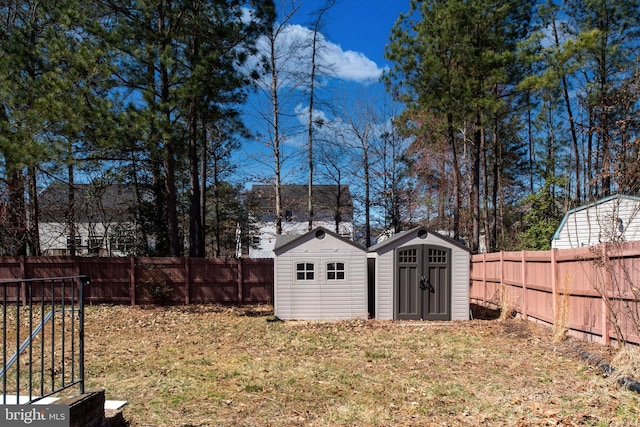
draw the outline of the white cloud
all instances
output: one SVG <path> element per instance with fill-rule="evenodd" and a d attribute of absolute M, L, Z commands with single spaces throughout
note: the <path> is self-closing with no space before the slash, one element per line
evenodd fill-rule
<path fill-rule="evenodd" d="M 345 80 L 363 83 L 370 83 L 379 79 L 384 70 L 378 67 L 376 63 L 361 53 L 350 50 L 343 51 L 340 46 L 330 42 L 326 42 L 326 51 L 322 53 L 323 64 L 332 67 L 336 77 Z"/>
<path fill-rule="evenodd" d="M 301 125 L 308 126 L 309 110 L 309 106 L 303 106 L 299 103 L 295 108 L 295 113 Z M 321 127 L 329 124 L 331 120 L 323 110 L 314 109 L 313 114 L 313 120 L 317 127 Z"/>
<path fill-rule="evenodd" d="M 343 50 L 341 46 L 325 39 L 324 35 L 318 33 L 318 46 L 322 46 L 317 52 L 317 71 L 320 76 L 366 84 L 377 81 L 380 77 L 384 70 L 362 53 L 350 50 Z M 294 24 L 283 27 L 276 40 L 276 55 L 281 79 L 287 75 L 292 76 L 309 70 L 311 58 L 311 43 L 313 39 L 313 31 L 300 25 Z M 269 56 L 269 43 L 266 38 L 262 38 L 259 42 L 261 54 Z"/>

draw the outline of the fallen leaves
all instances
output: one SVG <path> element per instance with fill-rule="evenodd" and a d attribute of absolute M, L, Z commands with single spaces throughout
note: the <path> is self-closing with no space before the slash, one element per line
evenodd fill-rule
<path fill-rule="evenodd" d="M 134 425 L 236 425 L 253 426 L 308 425 L 317 426 L 374 425 L 598 425 L 600 421 L 635 422 L 640 414 L 638 397 L 598 376 L 563 344 L 553 344 L 550 329 L 517 320 L 422 323 L 369 321 L 315 322 L 268 322 L 272 313 L 269 306 L 228 307 L 218 306 L 161 307 L 87 307 L 86 319 L 88 386 L 106 388 L 107 398 L 129 400 L 124 416 Z"/>

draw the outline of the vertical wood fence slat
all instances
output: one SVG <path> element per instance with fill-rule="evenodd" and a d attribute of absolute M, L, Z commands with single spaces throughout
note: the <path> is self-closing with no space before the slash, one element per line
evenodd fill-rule
<path fill-rule="evenodd" d="M 605 268 L 604 275 L 605 282 L 604 287 L 604 298 L 601 299 L 602 310 L 601 317 L 602 342 L 605 346 L 610 344 L 610 326 L 609 317 L 610 319 L 609 306 L 606 301 L 611 301 L 611 292 L 612 288 L 611 283 L 611 274 L 614 272 L 609 268 Z M 608 243 L 603 243 L 603 262 L 607 262 L 609 259 L 607 255 L 609 253 L 608 248 Z"/>
<path fill-rule="evenodd" d="M 185 304 L 188 305 L 190 304 L 190 258 L 185 258 L 184 261 L 184 270 L 185 268 L 184 276 L 185 298 Z"/>
<path fill-rule="evenodd" d="M 238 261 L 237 265 L 238 283 L 238 301 L 241 305 L 242 304 L 243 300 L 243 265 L 242 258 L 239 258 Z"/>
<path fill-rule="evenodd" d="M 135 307 L 136 303 L 136 292 L 135 288 L 136 280 L 136 257 L 130 257 L 130 269 L 129 280 L 130 278 L 129 290 L 130 304 Z"/>
<path fill-rule="evenodd" d="M 521 307 L 523 319 L 527 320 L 528 316 L 528 308 L 527 287 L 526 264 L 526 251 L 522 251 L 520 260 L 521 262 L 521 270 L 522 292 L 522 305 Z"/>
<path fill-rule="evenodd" d="M 26 306 L 27 302 L 26 289 L 26 283 L 21 283 L 21 287 L 22 303 L 23 306 Z M 20 256 L 20 262 L 19 260 L 20 266 L 21 278 L 26 278 L 25 275 L 25 256 L 23 255 L 24 256 Z"/>
<path fill-rule="evenodd" d="M 558 268 L 557 261 L 557 249 L 551 249 L 551 270 L 552 292 L 552 305 L 553 309 L 552 313 L 554 322 L 558 318 L 557 315 L 558 315 L 557 310 L 558 310 L 557 303 L 558 302 L 557 295 L 557 272 Z"/>
<path fill-rule="evenodd" d="M 487 255 L 486 252 L 482 254 L 482 269 L 483 275 L 482 273 L 483 293 L 483 301 L 487 301 L 487 266 L 486 259 Z"/>

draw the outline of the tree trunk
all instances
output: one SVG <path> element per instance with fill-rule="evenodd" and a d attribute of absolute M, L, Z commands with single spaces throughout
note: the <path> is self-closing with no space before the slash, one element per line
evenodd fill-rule
<path fill-rule="evenodd" d="M 172 121 L 171 113 L 169 110 L 170 101 L 169 96 L 170 92 L 169 71 L 163 59 L 159 58 L 159 70 L 161 98 L 162 129 L 162 133 L 164 148 L 164 157 L 163 162 L 165 173 L 165 179 L 167 210 L 167 229 L 171 256 L 180 256 L 182 253 L 182 247 L 179 236 L 179 225 L 177 211 L 177 191 L 175 179 L 176 177 L 176 149 L 172 133 L 169 128 Z M 161 41 L 160 52 L 164 52 L 169 42 L 164 35 L 165 29 L 164 13 L 160 9 L 158 21 L 158 34 Z"/>
<path fill-rule="evenodd" d="M 37 190 L 37 180 L 35 166 L 28 166 L 28 177 L 29 183 L 28 187 L 30 203 L 30 210 L 29 214 L 30 218 L 30 237 L 29 241 L 30 247 L 29 255 L 36 256 L 41 256 L 41 250 L 39 232 L 39 206 Z"/>
<path fill-rule="evenodd" d="M 460 188 L 461 178 L 457 155 L 457 145 L 455 139 L 455 133 L 453 123 L 453 117 L 451 113 L 448 113 L 447 116 L 449 141 L 452 154 L 453 178 L 453 228 L 454 240 L 460 240 Z"/>
<path fill-rule="evenodd" d="M 563 95 L 567 116 L 569 121 L 575 160 L 576 198 L 576 202 L 580 203 L 582 198 L 581 167 L 582 167 L 579 144 L 577 134 L 575 122 L 573 115 L 566 74 L 565 74 L 564 67 L 560 70 Z M 561 46 L 556 23 L 555 15 L 552 15 L 552 26 L 554 37 L 554 41 L 556 48 L 560 48 Z"/>
<path fill-rule="evenodd" d="M 76 235 L 75 212 L 75 195 L 74 172 L 74 168 L 71 159 L 71 148 L 69 149 L 68 170 L 68 209 L 67 213 L 68 235 L 68 244 L 69 256 L 73 257 L 76 256 L 76 246 L 75 241 Z"/>
<path fill-rule="evenodd" d="M 270 40 L 271 88 L 271 93 L 273 121 L 273 139 L 272 144 L 274 159 L 274 171 L 275 175 L 274 179 L 275 199 L 275 226 L 277 235 L 282 235 L 282 221 L 283 217 L 282 210 L 282 197 L 281 193 L 282 189 L 281 176 L 281 161 L 282 163 L 280 148 L 280 115 L 278 91 L 278 76 L 276 60 L 275 41 L 275 34 Z"/>
<path fill-rule="evenodd" d="M 201 192 L 199 172 L 198 133 L 198 122 L 196 101 L 192 98 L 189 113 L 189 162 L 190 184 L 191 188 L 190 192 L 189 247 L 189 255 L 192 257 L 204 257 L 204 245 L 201 212 Z"/>
<path fill-rule="evenodd" d="M 481 126 L 480 114 L 477 112 L 474 134 L 474 140 L 472 154 L 472 160 L 473 164 L 472 168 L 471 208 L 472 206 L 472 226 L 471 247 L 472 253 L 477 253 L 479 248 L 480 222 L 480 148 L 482 144 L 483 136 L 483 130 Z"/>
<path fill-rule="evenodd" d="M 201 216 L 200 218 L 201 222 L 201 229 L 203 234 L 202 239 L 203 256 L 206 255 L 206 243 L 207 229 L 206 225 L 207 213 L 207 174 L 208 152 L 207 120 L 203 117 L 202 121 L 201 146 L 201 157 L 200 162 L 201 172 L 200 176 L 201 182 L 200 198 Z"/>
<path fill-rule="evenodd" d="M 201 193 L 205 189 L 200 187 L 198 142 L 199 104 L 196 95 L 191 95 L 189 102 L 189 139 L 190 191 L 190 205 L 189 210 L 190 214 L 189 223 L 189 255 L 192 257 L 204 257 L 204 231 L 202 226 Z M 192 35 L 192 62 L 197 63 L 199 58 L 199 42 L 197 34 Z M 192 73 L 194 72 L 195 64 L 192 64 Z"/>

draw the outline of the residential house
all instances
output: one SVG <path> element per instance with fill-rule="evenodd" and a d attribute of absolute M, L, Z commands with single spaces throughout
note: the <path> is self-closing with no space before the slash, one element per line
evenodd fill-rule
<path fill-rule="evenodd" d="M 596 245 L 605 242 L 620 242 L 640 240 L 640 197 L 624 195 L 613 195 L 579 207 L 569 210 L 563 218 L 552 239 L 551 248 L 565 249 Z"/>
<path fill-rule="evenodd" d="M 314 185 L 312 189 L 313 221 L 313 228 L 323 227 L 346 239 L 353 239 L 353 204 L 348 185 Z M 277 235 L 276 230 L 275 187 L 271 185 L 254 185 L 250 191 L 249 198 L 249 209 L 252 221 L 256 229 L 252 236 L 252 243 L 249 248 L 249 258 L 273 258 Z M 300 235 L 307 232 L 309 226 L 308 203 L 308 185 L 282 185 L 282 235 Z"/>
<path fill-rule="evenodd" d="M 74 246 L 75 254 L 81 256 L 124 256 L 135 252 L 137 229 L 133 207 L 136 203 L 136 192 L 131 185 L 118 185 L 74 184 L 73 203 L 70 203 L 69 185 L 65 183 L 53 183 L 39 195 L 39 231 L 40 245 L 43 255 L 52 256 L 70 255 Z M 73 217 L 73 234 L 70 229 L 70 217 Z"/>

